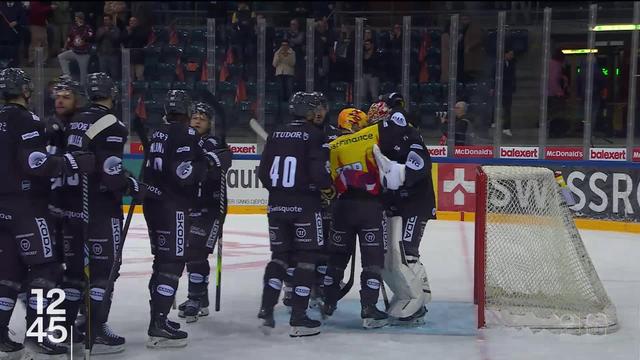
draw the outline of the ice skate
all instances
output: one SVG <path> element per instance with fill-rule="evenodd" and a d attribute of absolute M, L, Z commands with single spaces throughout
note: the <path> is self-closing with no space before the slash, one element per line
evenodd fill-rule
<path fill-rule="evenodd" d="M 321 322 L 317 320 L 309 319 L 305 313 L 300 316 L 292 316 L 290 323 L 290 337 L 302 337 L 318 335 L 320 332 Z"/>
<path fill-rule="evenodd" d="M 417 312 L 410 316 L 401 318 L 393 319 L 392 324 L 394 326 L 415 327 L 424 325 L 426 322 L 426 315 L 428 311 L 425 306 L 422 306 Z"/>
<path fill-rule="evenodd" d="M 125 350 L 125 338 L 118 335 L 114 333 L 106 323 L 100 325 L 95 329 L 94 338 L 94 344 L 91 353 L 94 354 L 112 354 L 119 353 Z"/>
<path fill-rule="evenodd" d="M 24 346 L 20 343 L 13 341 L 9 335 L 9 328 L 5 328 L 0 331 L 0 359 L 5 360 L 16 360 L 21 359 L 24 353 Z"/>
<path fill-rule="evenodd" d="M 177 307 L 179 311 L 178 317 L 185 318 L 187 323 L 197 322 L 198 317 L 207 316 L 209 315 L 208 307 L 203 307 L 200 301 L 191 299 L 189 299 Z"/>
<path fill-rule="evenodd" d="M 337 305 L 335 304 L 331 304 L 327 302 L 324 302 L 321 308 L 321 314 L 323 319 L 327 319 L 328 317 L 332 316 L 336 309 L 337 309 Z"/>
<path fill-rule="evenodd" d="M 261 308 L 259 314 L 258 313 L 258 318 L 263 320 L 261 325 L 261 329 L 262 331 L 265 335 L 269 335 L 274 328 L 275 328 L 275 322 L 273 312 L 273 308 L 269 309 L 265 308 Z"/>
<path fill-rule="evenodd" d="M 174 348 L 185 347 L 187 344 L 187 340 L 188 334 L 185 332 L 170 326 L 165 315 L 158 315 L 151 319 L 148 331 L 149 338 L 146 345 L 149 348 Z"/>
<path fill-rule="evenodd" d="M 38 342 L 38 339 L 33 337 L 27 337 L 25 340 L 25 353 L 23 359 L 28 360 L 67 360 L 67 348 L 53 343 L 46 336 L 42 342 Z"/>
<path fill-rule="evenodd" d="M 361 311 L 361 317 L 363 321 L 363 328 L 368 329 L 380 328 L 388 325 L 389 321 L 388 314 L 378 309 L 375 304 L 370 305 L 363 305 Z"/>

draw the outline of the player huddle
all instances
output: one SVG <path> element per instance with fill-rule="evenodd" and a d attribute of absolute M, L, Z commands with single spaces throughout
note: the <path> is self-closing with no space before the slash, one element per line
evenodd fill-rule
<path fill-rule="evenodd" d="M 259 169 L 259 178 L 269 193 L 268 212 L 269 234 L 272 257 L 265 270 L 261 308 L 258 315 L 266 332 L 275 327 L 274 312 L 280 293 L 284 289 L 283 303 L 291 307 L 290 337 L 317 335 L 322 323 L 307 316 L 310 300 L 314 306 L 319 306 L 323 319 L 333 315 L 339 301 L 349 290 L 353 282 L 356 236 L 359 240 L 362 268 L 360 276 L 361 316 L 364 328 L 378 328 L 389 324 L 409 326 L 423 323 L 431 296 L 425 269 L 419 260 L 419 246 L 427 221 L 435 217 L 434 194 L 431 178 L 431 160 L 427 149 L 418 131 L 407 121 L 402 96 L 397 93 L 385 95 L 369 109 L 368 114 L 354 108 L 342 109 L 337 120 L 337 128 L 325 123 L 328 106 L 323 94 L 298 92 L 290 99 L 289 108 L 294 120 L 273 132 L 267 139 Z M 385 282 L 394 294 L 390 302 L 385 298 L 386 312 L 377 308 L 380 290 Z M 352 261 L 351 278 L 346 284 L 342 281 L 350 257 Z"/>
<path fill-rule="evenodd" d="M 231 165 L 231 152 L 223 136 L 212 136 L 213 124 L 221 114 L 213 101 L 194 101 L 184 90 L 171 90 L 166 94 L 164 122 L 149 133 L 136 126 L 144 146 L 145 158 L 139 179 L 123 166 L 124 148 L 129 135 L 126 126 L 112 114 L 118 91 L 110 77 L 103 73 L 88 74 L 86 89 L 67 77 L 61 77 L 53 90 L 55 113 L 44 121 L 27 109 L 33 90 L 31 81 L 22 69 L 8 68 L 0 71 L 0 93 L 6 105 L 0 110 L 0 234 L 0 355 L 5 359 L 20 359 L 26 347 L 35 358 L 64 359 L 75 345 L 84 345 L 85 354 L 109 354 L 124 351 L 125 340 L 107 325 L 112 298 L 122 259 L 122 251 L 132 212 L 124 220 L 121 206 L 124 196 L 132 196 L 133 205 L 143 204 L 153 258 L 152 274 L 148 284 L 150 314 L 148 348 L 185 347 L 188 336 L 178 323 L 168 319 L 183 270 L 188 272 L 188 299 L 179 306 L 179 316 L 191 322 L 208 313 L 209 256 L 217 245 L 220 260 L 222 230 L 226 214 L 226 171 Z M 349 259 L 355 259 L 355 239 L 359 238 L 362 267 L 360 280 L 363 327 L 374 328 L 389 324 L 410 325 L 423 322 L 430 293 L 426 272 L 419 260 L 419 245 L 427 220 L 435 217 L 430 157 L 419 132 L 406 121 L 402 97 L 394 92 L 371 106 L 367 114 L 351 107 L 340 112 L 337 128 L 324 123 L 329 106 L 321 93 L 295 93 L 288 105 L 294 120 L 273 132 L 266 142 L 259 170 L 260 181 L 269 191 L 269 235 L 272 257 L 266 268 L 259 316 L 265 328 L 274 328 L 274 309 L 284 288 L 283 302 L 291 307 L 291 337 L 319 334 L 321 323 L 306 316 L 311 297 L 325 318 L 332 315 L 354 281 L 353 264 L 350 281 L 342 282 Z M 27 334 L 24 345 L 11 339 L 9 325 L 18 298 L 25 304 Z M 384 281 L 395 294 L 385 312 L 375 307 Z"/>
<path fill-rule="evenodd" d="M 204 102 L 193 101 L 184 90 L 170 90 L 166 95 L 164 123 L 149 134 L 140 134 L 146 150 L 140 182 L 123 165 L 123 154 L 128 135 L 127 127 L 112 114 L 117 93 L 114 82 L 104 73 L 89 74 L 86 89 L 70 78 L 61 78 L 54 88 L 55 114 L 44 122 L 27 109 L 33 90 L 31 81 L 22 69 L 10 68 L 0 71 L 0 94 L 6 103 L 0 112 L 0 219 L 0 355 L 7 359 L 20 359 L 26 347 L 33 358 L 66 359 L 70 346 L 84 344 L 86 354 L 108 354 L 124 351 L 125 339 L 113 332 L 107 323 L 115 281 L 118 277 L 128 225 L 123 226 L 122 200 L 124 196 L 132 196 L 134 204 L 143 204 L 153 257 L 153 271 L 149 281 L 150 315 L 148 348 L 186 346 L 187 333 L 180 330 L 180 324 L 167 318 L 175 299 L 178 282 L 186 265 L 189 275 L 188 298 L 180 307 L 180 316 L 192 321 L 207 312 L 209 266 L 207 258 L 220 238 L 226 210 L 226 170 L 231 166 L 231 153 L 224 139 L 210 135 L 215 117 L 212 106 Z M 27 334 L 24 345 L 11 339 L 8 325 L 20 293 L 25 295 Z M 62 310 L 63 318 L 56 318 L 52 310 Z"/>

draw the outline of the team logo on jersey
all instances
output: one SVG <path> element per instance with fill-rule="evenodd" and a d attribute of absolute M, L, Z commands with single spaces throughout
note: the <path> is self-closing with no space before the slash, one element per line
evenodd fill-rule
<path fill-rule="evenodd" d="M 176 172 L 176 174 L 179 178 L 184 180 L 190 176 L 193 170 L 191 163 L 191 161 L 185 161 L 187 162 L 183 162 L 177 167 Z"/>
<path fill-rule="evenodd" d="M 403 114 L 399 112 L 397 112 L 393 114 L 390 119 L 392 121 L 399 126 L 405 127 L 407 124 L 406 120 Z"/>
<path fill-rule="evenodd" d="M 98 256 L 101 255 L 103 250 L 101 245 L 99 244 L 93 244 L 92 249 L 93 253 Z"/>
<path fill-rule="evenodd" d="M 411 242 L 415 228 L 417 219 L 417 216 L 413 216 L 408 219 L 404 231 L 403 237 L 403 241 Z"/>
<path fill-rule="evenodd" d="M 34 131 L 32 132 L 26 133 L 21 135 L 22 140 L 26 140 L 40 136 L 38 131 Z"/>
<path fill-rule="evenodd" d="M 23 252 L 27 252 L 30 249 L 31 245 L 30 241 L 26 239 L 22 239 L 20 242 L 20 246 Z"/>
<path fill-rule="evenodd" d="M 49 258 L 53 256 L 52 242 L 46 221 L 44 218 L 36 218 L 35 220 L 39 231 L 42 242 L 44 254 L 43 254 L 45 258 Z"/>
<path fill-rule="evenodd" d="M 184 212 L 180 211 L 176 211 L 176 256 L 180 256 L 180 257 L 184 256 L 185 238 L 185 217 Z"/>
<path fill-rule="evenodd" d="M 117 175 L 121 173 L 122 169 L 122 159 L 116 156 L 111 156 L 106 159 L 103 164 L 103 170 L 106 174 L 111 175 Z"/>
<path fill-rule="evenodd" d="M 376 238 L 375 234 L 374 234 L 371 232 L 367 232 L 364 237 L 365 237 L 365 240 L 370 243 L 374 242 Z"/>
<path fill-rule="evenodd" d="M 41 166 L 45 163 L 47 159 L 47 155 L 41 152 L 35 151 L 31 153 L 30 152 L 28 159 L 28 163 L 31 169 L 35 169 Z"/>
<path fill-rule="evenodd" d="M 296 236 L 301 239 L 304 238 L 307 234 L 305 229 L 301 227 L 298 227 L 296 230 Z"/>

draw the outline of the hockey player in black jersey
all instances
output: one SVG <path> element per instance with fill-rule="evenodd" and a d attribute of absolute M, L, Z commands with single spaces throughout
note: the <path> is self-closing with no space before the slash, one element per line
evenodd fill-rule
<path fill-rule="evenodd" d="M 379 151 L 375 156 L 383 175 L 392 178 L 396 169 L 400 169 L 402 180 L 393 186 L 385 186 L 383 200 L 389 215 L 389 231 L 391 245 L 386 256 L 400 256 L 404 264 L 398 269 L 386 267 L 382 277 L 394 293 L 388 313 L 394 318 L 395 325 L 422 325 L 427 311 L 425 305 L 431 300 L 431 293 L 425 268 L 419 260 L 419 247 L 428 219 L 435 219 L 435 198 L 431 175 L 431 157 L 418 130 L 407 121 L 407 115 L 404 109 L 404 100 L 398 92 L 381 96 L 381 101 L 373 104 L 369 112 L 369 123 L 379 123 L 380 132 Z"/>
<path fill-rule="evenodd" d="M 149 282 L 150 298 L 150 320 L 147 347 L 153 348 L 168 347 L 182 347 L 187 345 L 187 333 L 176 328 L 175 323 L 168 321 L 167 317 L 175 298 L 175 293 L 187 259 L 187 247 L 191 242 L 191 220 L 189 213 L 196 203 L 199 183 L 204 180 L 209 168 L 215 171 L 220 160 L 215 153 L 205 153 L 200 145 L 201 140 L 195 129 L 189 127 L 191 100 L 184 90 L 169 90 L 165 100 L 165 123 L 153 131 L 149 139 L 149 148 L 144 168 L 144 179 L 156 196 L 147 198 L 144 204 L 144 214 L 151 242 L 151 250 L 154 257 L 152 274 Z"/>
<path fill-rule="evenodd" d="M 294 118 L 292 122 L 278 128 L 268 137 L 262 156 L 259 169 L 259 180 L 269 192 L 268 215 L 270 244 L 272 256 L 265 269 L 261 307 L 258 317 L 263 320 L 263 327 L 265 331 L 275 326 L 273 314 L 284 280 L 288 278 L 287 269 L 290 265 L 295 264 L 291 280 L 293 291 L 291 302 L 292 310 L 290 321 L 290 337 L 319 335 L 321 323 L 308 317 L 306 313 L 310 292 L 315 280 L 315 272 L 324 244 L 321 210 L 321 197 L 331 195 L 331 180 L 328 167 L 328 146 L 322 129 L 314 123 L 320 104 L 313 94 L 298 92 L 293 95 L 289 103 L 289 109 Z"/>
<path fill-rule="evenodd" d="M 65 255 L 66 270 L 63 285 L 66 295 L 64 306 L 67 312 L 67 327 L 70 331 L 75 321 L 85 286 L 83 274 L 84 257 L 83 252 L 84 241 L 88 241 L 91 282 L 88 286 L 90 294 L 90 317 L 92 353 L 97 354 L 117 353 L 124 350 L 125 338 L 114 333 L 107 324 L 111 303 L 111 294 L 105 294 L 108 288 L 113 288 L 110 277 L 113 268 L 120 265 L 115 256 L 121 243 L 122 219 L 122 196 L 129 195 L 141 200 L 144 195 L 144 189 L 130 173 L 123 168 L 123 153 L 128 134 L 127 127 L 112 114 L 117 89 L 111 78 L 106 73 L 93 73 L 88 75 L 86 93 L 91 104 L 73 117 L 65 129 L 66 146 L 69 150 L 82 149 L 90 149 L 96 156 L 95 172 L 88 178 L 89 192 L 89 224 L 88 239 L 84 239 L 82 216 L 82 188 L 79 176 L 67 177 L 63 180 L 64 198 L 64 209 L 67 220 L 64 227 Z"/>
<path fill-rule="evenodd" d="M 222 235 L 221 231 L 224 220 L 223 215 L 227 211 L 221 212 L 221 207 L 227 207 L 226 191 L 221 192 L 221 178 L 231 166 L 232 156 L 231 150 L 222 138 L 211 133 L 214 128 L 215 118 L 213 108 L 204 102 L 195 102 L 191 109 L 191 127 L 198 131 L 204 151 L 215 154 L 219 160 L 215 165 L 217 169 L 209 172 L 210 176 L 200 183 L 196 205 L 191 215 L 192 224 L 190 230 L 191 238 L 187 248 L 187 268 L 189 281 L 188 288 L 188 300 L 179 306 L 179 316 L 186 319 L 187 323 L 197 321 L 198 317 L 208 315 L 209 300 L 208 295 L 208 288 L 210 269 L 208 255 L 212 253 L 216 243 Z"/>
<path fill-rule="evenodd" d="M 92 154 L 80 151 L 58 155 L 48 154 L 46 148 L 45 124 L 35 114 L 26 109 L 33 90 L 31 82 L 22 69 L 8 68 L 0 71 L 0 93 L 6 104 L 0 111 L 0 171 L 3 175 L 0 179 L 0 300 L 0 353 L 10 359 L 19 358 L 24 346 L 10 339 L 8 326 L 20 287 L 24 282 L 28 299 L 26 313 L 27 328 L 38 332 L 47 330 L 50 324 L 47 316 L 38 315 L 36 307 L 38 300 L 32 290 L 39 290 L 46 294 L 61 281 L 62 268 L 54 248 L 49 217 L 48 200 L 52 178 L 63 174 L 70 175 L 80 172 L 89 172 L 93 169 L 95 160 Z M 26 336 L 25 343 L 32 352 L 51 356 L 51 358 L 66 357 L 67 349 L 52 343 L 47 336 L 41 342 L 31 336 Z M 34 323 L 38 317 L 43 317 L 44 330 Z M 44 299 L 44 307 L 54 299 Z"/>

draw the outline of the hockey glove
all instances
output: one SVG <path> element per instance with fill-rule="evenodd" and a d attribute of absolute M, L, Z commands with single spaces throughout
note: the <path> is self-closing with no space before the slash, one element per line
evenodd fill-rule
<path fill-rule="evenodd" d="M 93 153 L 84 151 L 76 151 L 64 154 L 65 164 L 65 174 L 69 175 L 77 173 L 85 173 L 90 174 L 95 172 L 95 156 Z"/>
<path fill-rule="evenodd" d="M 389 160 L 386 156 L 382 154 L 377 144 L 373 144 L 373 151 L 379 170 L 380 180 L 382 185 L 386 188 L 392 190 L 397 190 L 404 184 L 405 178 L 405 165 Z"/>
<path fill-rule="evenodd" d="M 322 205 L 324 207 L 328 207 L 330 203 L 336 196 L 336 191 L 335 187 L 331 186 L 330 188 L 325 189 L 321 189 L 321 193 Z"/>
<path fill-rule="evenodd" d="M 142 203 L 147 193 L 148 185 L 137 181 L 134 176 L 128 176 L 127 179 L 129 184 L 126 195 L 128 195 L 132 197 L 135 203 Z"/>

